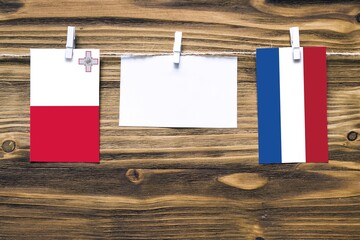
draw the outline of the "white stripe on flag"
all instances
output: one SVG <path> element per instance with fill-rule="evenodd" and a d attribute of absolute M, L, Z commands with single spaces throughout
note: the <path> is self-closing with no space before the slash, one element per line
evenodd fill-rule
<path fill-rule="evenodd" d="M 73 59 L 69 61 L 65 59 L 65 49 L 31 49 L 31 73 L 30 105 L 33 106 L 99 106 L 99 69 L 100 61 L 98 49 L 75 49 L 73 55 Z M 85 52 L 91 52 L 90 63 Z M 88 59 L 87 64 L 81 59 Z"/>
<path fill-rule="evenodd" d="M 303 48 L 301 48 L 301 61 L 293 61 L 292 48 L 279 48 L 280 90 L 281 140 L 282 163 L 306 162 L 305 137 L 305 128 L 304 85 Z"/>

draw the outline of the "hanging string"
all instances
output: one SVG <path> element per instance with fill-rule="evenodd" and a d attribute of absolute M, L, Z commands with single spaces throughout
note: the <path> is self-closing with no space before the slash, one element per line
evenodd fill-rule
<path fill-rule="evenodd" d="M 197 56 L 231 56 L 252 55 L 256 55 L 256 51 L 242 51 L 226 52 L 228 51 L 220 52 L 193 52 L 185 51 L 180 54 L 184 56 L 190 55 Z M 100 56 L 106 57 L 110 57 L 133 56 L 166 56 L 174 54 L 171 52 L 146 52 L 142 53 L 120 52 L 102 52 L 101 51 Z M 360 56 L 360 52 L 327 52 L 326 55 L 329 56 Z M 30 57 L 30 54 L 0 54 L 0 57 L 7 58 L 5 57 L 12 58 L 23 58 Z"/>
<path fill-rule="evenodd" d="M 197 56 L 229 56 L 248 55 L 254 55 L 256 54 L 255 50 L 254 52 L 247 51 L 249 52 L 244 51 L 238 52 L 193 52 L 185 51 L 180 53 L 183 56 L 190 56 L 188 55 Z M 104 52 L 106 53 L 101 53 L 102 56 L 150 56 L 164 56 L 173 55 L 173 52 L 161 52 L 163 53 L 155 52 L 137 53 L 123 52 L 125 53 L 108 52 Z"/>

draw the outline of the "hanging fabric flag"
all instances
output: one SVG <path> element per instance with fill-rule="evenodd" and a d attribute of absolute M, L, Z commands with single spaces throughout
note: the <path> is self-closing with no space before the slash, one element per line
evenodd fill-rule
<path fill-rule="evenodd" d="M 259 161 L 262 164 L 277 163 L 328 162 L 327 116 L 327 86 L 326 63 L 326 47 L 300 47 L 301 59 L 297 61 L 293 60 L 293 48 L 279 48 L 257 49 L 256 54 L 257 91 L 258 101 Z"/>
<path fill-rule="evenodd" d="M 99 162 L 99 50 L 93 50 L 74 49 L 72 59 L 65 59 L 65 49 L 31 49 L 30 103 L 30 162 Z"/>

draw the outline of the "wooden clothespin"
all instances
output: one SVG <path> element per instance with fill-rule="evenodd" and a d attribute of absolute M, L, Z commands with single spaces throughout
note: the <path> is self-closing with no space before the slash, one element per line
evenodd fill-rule
<path fill-rule="evenodd" d="M 181 49 L 182 37 L 182 32 L 177 32 L 179 31 L 175 32 L 174 46 L 173 49 L 173 61 L 175 64 L 179 64 L 180 62 Z"/>
<path fill-rule="evenodd" d="M 299 31 L 299 27 L 294 27 L 290 28 L 290 33 L 291 45 L 293 49 L 293 59 L 295 60 L 299 60 L 301 59 L 300 42 Z"/>
<path fill-rule="evenodd" d="M 65 58 L 68 59 L 72 59 L 73 57 L 73 51 L 75 48 L 75 27 L 69 26 L 68 25 L 67 38 L 66 49 L 65 54 Z"/>

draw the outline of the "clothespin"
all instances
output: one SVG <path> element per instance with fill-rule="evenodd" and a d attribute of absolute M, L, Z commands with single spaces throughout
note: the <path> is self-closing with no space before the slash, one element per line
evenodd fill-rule
<path fill-rule="evenodd" d="M 295 60 L 299 60 L 301 59 L 300 42 L 299 31 L 299 27 L 292 27 L 291 29 L 290 27 L 290 32 L 291 44 L 293 51 L 293 59 Z"/>
<path fill-rule="evenodd" d="M 75 27 L 69 26 L 68 25 L 67 38 L 66 49 L 65 54 L 65 58 L 68 59 L 72 59 L 73 55 L 73 51 L 75 48 Z"/>
<path fill-rule="evenodd" d="M 182 39 L 182 32 L 177 32 L 179 31 L 175 32 L 174 46 L 173 49 L 173 61 L 175 64 L 179 64 L 180 62 L 181 47 Z"/>

